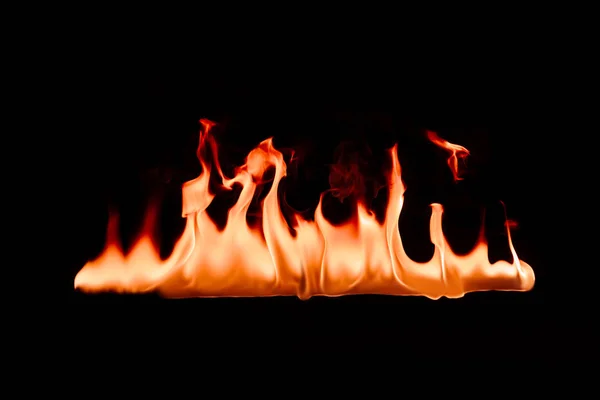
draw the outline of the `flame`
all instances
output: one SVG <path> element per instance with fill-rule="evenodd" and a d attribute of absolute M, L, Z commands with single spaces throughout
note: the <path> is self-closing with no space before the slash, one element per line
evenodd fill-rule
<path fill-rule="evenodd" d="M 427 136 L 430 141 L 439 147 L 440 147 L 450 153 L 450 155 L 447 161 L 453 175 L 455 181 L 462 180 L 463 178 L 459 176 L 459 166 L 458 159 L 465 160 L 470 153 L 465 147 L 455 144 L 449 142 L 439 137 L 435 132 L 431 131 L 427 131 Z"/>
<path fill-rule="evenodd" d="M 201 120 L 202 127 L 197 153 L 203 172 L 195 179 L 185 183 L 182 188 L 182 213 L 187 225 L 167 260 L 161 259 L 151 238 L 154 212 L 149 212 L 143 233 L 127 256 L 121 249 L 117 235 L 118 217 L 114 215 L 109 218 L 106 248 L 99 257 L 83 266 L 75 278 L 75 287 L 87 292 L 113 291 L 135 293 L 156 291 L 165 297 L 221 297 L 296 295 L 303 300 L 316 295 L 334 296 L 358 294 L 419 295 L 435 299 L 442 297 L 458 298 L 469 292 L 491 290 L 527 291 L 533 287 L 535 279 L 532 267 L 519 259 L 512 243 L 508 222 L 506 226 L 513 262 L 500 261 L 490 265 L 487 246 L 482 229 L 478 242 L 468 255 L 458 255 L 453 253 L 442 231 L 443 206 L 439 204 L 431 204 L 430 236 L 435 248 L 432 260 L 422 263 L 413 261 L 406 255 L 398 224 L 405 192 L 396 145 L 387 152 L 393 166 L 387 175 L 389 198 L 384 220 L 380 223 L 361 200 L 356 202 L 356 218 L 341 225 L 334 225 L 325 219 L 322 212 L 323 194 L 311 222 L 295 212 L 292 217 L 293 233 L 281 211 L 278 188 L 287 171 L 282 153 L 273 147 L 272 139 L 266 139 L 248 154 L 245 165 L 238 168 L 233 179 L 225 178 L 218 161 L 216 143 L 210 132 L 214 122 Z M 224 188 L 231 189 L 235 183 L 242 187 L 238 200 L 229 211 L 226 226 L 220 230 L 205 212 L 215 197 L 208 188 L 213 164 L 217 170 Z M 251 228 L 246 221 L 249 206 L 268 167 L 275 171 L 271 187 L 261 205 L 261 225 Z M 470 154 L 464 147 L 449 143 L 428 131 L 429 139 L 451 152 L 448 163 L 458 181 L 458 159 Z"/>

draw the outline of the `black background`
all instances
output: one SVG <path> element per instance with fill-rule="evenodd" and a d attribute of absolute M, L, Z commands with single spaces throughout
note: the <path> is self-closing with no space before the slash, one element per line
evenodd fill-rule
<path fill-rule="evenodd" d="M 101 73 L 83 77 L 74 94 L 76 101 L 69 123 L 73 133 L 63 143 L 61 157 L 65 198 L 62 215 L 66 233 L 58 252 L 63 254 L 61 290 L 72 306 L 72 339 L 97 359 L 119 357 L 164 357 L 191 352 L 219 358 L 227 354 L 257 354 L 267 359 L 327 358 L 341 355 L 386 358 L 398 356 L 446 360 L 459 358 L 557 361 L 566 357 L 587 358 L 597 351 L 590 328 L 591 306 L 584 294 L 573 289 L 573 268 L 558 255 L 557 236 L 561 222 L 555 196 L 562 190 L 557 181 L 557 151 L 548 138 L 568 134 L 569 122 L 559 118 L 547 95 L 552 89 L 530 78 L 523 70 L 500 74 L 487 71 L 421 69 L 409 72 L 373 68 L 355 73 L 321 70 L 287 74 L 224 72 L 199 66 L 191 72 L 145 66 L 130 68 L 111 65 Z M 73 291 L 73 278 L 84 263 L 102 250 L 108 206 L 122 212 L 124 241 L 131 240 L 143 211 L 144 199 L 154 192 L 163 194 L 161 249 L 164 255 L 181 226 L 179 193 L 181 183 L 196 176 L 200 171 L 195 155 L 200 117 L 218 122 L 217 135 L 226 167 L 231 167 L 261 140 L 272 136 L 276 147 L 294 148 L 302 158 L 297 180 L 307 192 L 292 199 L 299 208 L 314 206 L 327 184 L 327 163 L 332 163 L 335 146 L 346 139 L 371 146 L 376 161 L 378 152 L 398 141 L 404 180 L 408 188 L 400 228 L 412 232 L 408 245 L 413 257 L 427 259 L 429 202 L 440 201 L 460 220 L 460 205 L 469 199 L 477 214 L 485 204 L 497 221 L 488 226 L 497 243 L 497 257 L 506 256 L 497 207 L 499 199 L 506 203 L 509 218 L 519 223 L 512 237 L 519 256 L 535 268 L 536 286 L 528 293 L 499 292 L 473 293 L 456 300 L 376 296 L 352 296 L 303 300 L 293 298 L 164 300 L 157 296 L 87 295 Z M 424 129 L 436 130 L 443 138 L 471 149 L 465 181 L 453 185 L 443 154 L 425 141 Z M 460 230 L 448 235 L 460 246 Z M 477 231 L 476 217 L 469 221 Z"/>

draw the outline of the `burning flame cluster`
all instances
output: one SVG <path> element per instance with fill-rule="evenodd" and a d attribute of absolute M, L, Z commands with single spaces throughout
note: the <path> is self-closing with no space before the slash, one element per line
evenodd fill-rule
<path fill-rule="evenodd" d="M 476 245 L 468 255 L 458 255 L 453 253 L 442 231 L 443 205 L 431 204 L 430 236 L 435 248 L 432 260 L 422 263 L 413 261 L 406 254 L 398 226 L 405 192 L 396 145 L 387 151 L 392 165 L 387 174 L 389 197 L 384 220 L 380 223 L 362 201 L 356 204 L 356 218 L 341 225 L 333 225 L 324 218 L 322 211 L 323 194 L 315 211 L 314 220 L 307 220 L 298 213 L 293 214 L 293 234 L 281 211 L 278 189 L 287 169 L 282 153 L 273 147 L 272 139 L 265 140 L 248 154 L 245 165 L 238 168 L 233 178 L 226 178 L 219 166 L 216 143 L 210 132 L 215 123 L 203 119 L 197 153 L 203 170 L 196 179 L 186 182 L 182 188 L 182 212 L 186 225 L 170 256 L 162 260 L 147 228 L 128 254 L 124 254 L 119 244 L 117 219 L 114 215 L 109 221 L 106 247 L 98 258 L 85 264 L 75 278 L 75 287 L 87 292 L 102 292 L 106 291 L 136 293 L 156 291 L 165 297 L 242 297 L 295 295 L 304 300 L 316 295 L 335 296 L 354 294 L 418 295 L 434 299 L 442 297 L 457 298 L 469 292 L 491 290 L 527 291 L 533 287 L 535 279 L 532 267 L 519 259 L 513 246 L 507 224 L 508 241 L 514 262 L 500 261 L 490 265 L 487 245 L 482 231 Z M 228 213 L 226 226 L 220 230 L 205 211 L 216 196 L 209 190 L 209 181 L 215 168 L 225 189 L 239 183 L 242 188 L 238 200 Z M 261 223 L 256 227 L 249 227 L 246 216 L 258 184 L 268 168 L 274 168 L 275 172 L 271 188 L 262 203 Z M 470 154 L 466 148 L 445 141 L 432 132 L 428 132 L 429 140 L 449 152 L 448 163 L 456 180 L 460 179 L 458 172 L 458 160 Z M 207 151 L 211 154 L 213 162 L 207 162 Z"/>

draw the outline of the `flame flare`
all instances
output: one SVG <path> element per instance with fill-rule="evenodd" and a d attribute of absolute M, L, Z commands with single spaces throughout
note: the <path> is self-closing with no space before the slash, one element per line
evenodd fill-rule
<path fill-rule="evenodd" d="M 87 292 L 108 291 L 138 293 L 156 291 L 165 297 L 237 297 L 295 295 L 304 300 L 316 295 L 335 296 L 353 294 L 421 295 L 435 300 L 441 297 L 458 298 L 469 292 L 493 290 L 527 291 L 533 287 L 535 279 L 533 269 L 518 257 L 511 240 L 509 225 L 505 224 L 513 262 L 499 261 L 490 265 L 483 230 L 473 250 L 467 256 L 453 253 L 442 231 L 443 205 L 431 204 L 430 236 L 435 248 L 432 260 L 422 263 L 416 262 L 407 257 L 399 230 L 399 218 L 403 205 L 405 188 L 401 178 L 401 169 L 396 146 L 387 151 L 393 165 L 387 176 L 389 199 L 383 223 L 378 222 L 362 201 L 356 204 L 357 218 L 341 225 L 333 225 L 324 218 L 322 211 L 323 194 L 311 222 L 297 213 L 293 215 L 295 235 L 293 235 L 281 211 L 277 191 L 287 167 L 281 152 L 274 148 L 271 139 L 264 140 L 248 154 L 245 165 L 238 168 L 232 179 L 225 178 L 218 161 L 216 142 L 210 133 L 213 121 L 200 120 L 202 126 L 197 154 L 203 171 L 196 179 L 186 182 L 182 188 L 182 213 L 187 225 L 167 260 L 161 259 L 152 240 L 150 229 L 146 228 L 129 253 L 125 255 L 118 244 L 118 217 L 113 215 L 109 218 L 106 247 L 100 256 L 84 265 L 75 278 L 75 287 Z M 236 183 L 242 186 L 239 199 L 229 211 L 225 228 L 220 231 L 205 211 L 215 197 L 208 188 L 213 165 L 225 188 L 232 188 Z M 274 167 L 275 172 L 271 188 L 262 203 L 261 225 L 252 229 L 246 221 L 246 215 L 260 180 L 268 167 Z M 465 158 L 469 153 L 464 147 L 447 142 L 432 132 L 428 132 L 429 140 L 451 152 L 448 163 L 456 180 L 460 179 L 458 173 L 458 158 Z M 213 164 L 206 161 L 208 152 L 212 155 Z M 146 221 L 151 224 L 152 212 Z"/>
<path fill-rule="evenodd" d="M 465 160 L 470 153 L 469 150 L 464 147 L 463 146 L 451 143 L 439 137 L 435 132 L 431 131 L 427 131 L 427 136 L 430 141 L 439 147 L 445 150 L 450 153 L 450 155 L 447 161 L 453 175 L 454 181 L 458 181 L 463 179 L 460 175 L 458 159 Z"/>

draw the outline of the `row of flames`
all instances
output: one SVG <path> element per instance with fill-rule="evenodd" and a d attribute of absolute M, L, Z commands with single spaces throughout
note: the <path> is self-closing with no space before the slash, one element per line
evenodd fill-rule
<path fill-rule="evenodd" d="M 519 259 L 513 246 L 507 224 L 508 241 L 514 262 L 499 261 L 490 265 L 483 231 L 473 249 L 467 256 L 453 253 L 442 231 L 442 205 L 433 203 L 430 224 L 431 242 L 436 246 L 431 261 L 423 263 L 413 261 L 406 255 L 398 225 L 405 192 L 396 145 L 388 151 L 393 167 L 386 173 L 389 195 L 384 221 L 380 224 L 362 201 L 356 204 L 357 219 L 335 226 L 325 219 L 322 212 L 322 195 L 314 215 L 314 221 L 309 221 L 297 213 L 293 215 L 295 232 L 293 236 L 281 210 L 277 194 L 280 182 L 287 174 L 283 154 L 273 147 L 271 138 L 262 142 L 248 154 L 245 165 L 238 168 L 233 178 L 226 179 L 218 163 L 216 143 L 210 131 L 215 123 L 202 119 L 198 153 L 203 172 L 195 179 L 187 182 L 182 187 L 182 213 L 187 225 L 167 260 L 161 260 L 150 231 L 146 231 L 125 256 L 119 245 L 117 219 L 110 217 L 106 247 L 100 256 L 83 267 L 75 277 L 75 287 L 87 292 L 157 292 L 166 297 L 237 297 L 295 295 L 304 300 L 316 295 L 335 296 L 354 294 L 420 295 L 433 299 L 442 297 L 457 298 L 468 292 L 492 290 L 526 291 L 532 288 L 535 280 L 532 268 Z M 229 211 L 225 228 L 220 230 L 205 212 L 215 196 L 208 188 L 213 165 L 226 189 L 237 183 L 243 187 L 239 199 Z M 254 229 L 247 224 L 246 216 L 261 177 L 271 166 L 276 170 L 272 185 L 262 204 L 262 222 Z M 429 140 L 450 152 L 448 163 L 456 180 L 461 179 L 458 174 L 458 160 L 470 154 L 464 147 L 447 142 L 432 132 L 428 132 Z M 207 162 L 207 151 L 212 157 L 213 163 Z"/>

